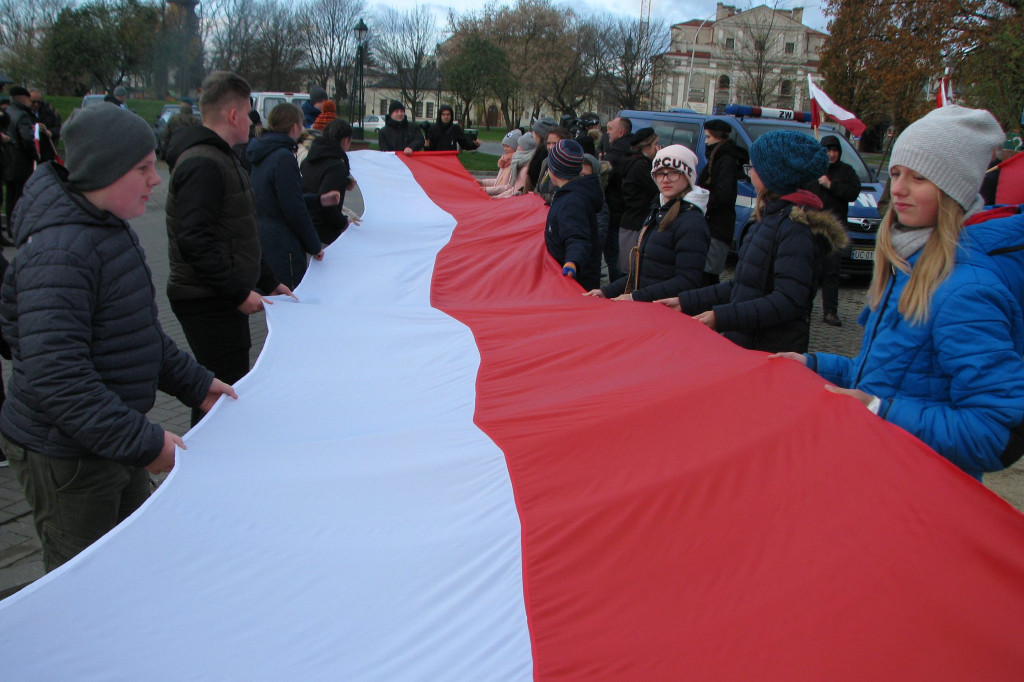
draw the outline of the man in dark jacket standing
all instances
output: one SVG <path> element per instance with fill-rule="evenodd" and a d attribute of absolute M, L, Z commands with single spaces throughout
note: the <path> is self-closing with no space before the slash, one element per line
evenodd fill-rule
<path fill-rule="evenodd" d="M 7 110 L 10 122 L 7 131 L 10 140 L 4 147 L 4 175 L 6 194 L 6 205 L 7 225 L 11 225 L 14 208 L 22 193 L 24 185 L 40 160 L 34 137 L 35 118 L 31 108 L 29 91 L 21 86 L 13 86 L 10 92 L 12 101 Z"/>
<path fill-rule="evenodd" d="M 860 180 L 852 167 L 840 160 L 842 152 L 839 139 L 832 134 L 821 138 L 821 145 L 827 150 L 830 164 L 827 172 L 815 181 L 811 182 L 807 187 L 821 198 L 825 209 L 831 213 L 845 229 L 848 215 L 849 203 L 857 199 L 861 187 Z M 838 315 L 838 299 L 840 264 L 840 251 L 833 251 L 823 257 L 821 273 L 821 284 L 823 315 L 823 321 L 832 326 L 841 326 L 842 322 Z"/>
<path fill-rule="evenodd" d="M 704 126 L 706 163 L 696 184 L 710 191 L 706 216 L 711 236 L 711 241 L 705 266 L 704 286 L 717 284 L 733 240 L 736 218 L 735 204 L 738 192 L 738 182 L 743 176 L 742 166 L 748 162 L 748 154 L 731 140 L 732 126 L 725 121 L 714 119 L 705 122 Z"/>
<path fill-rule="evenodd" d="M 621 171 L 625 161 L 631 154 L 632 122 L 627 118 L 618 117 L 608 122 L 607 131 L 610 148 L 602 159 L 610 163 L 611 167 L 605 192 L 609 210 L 609 225 L 603 250 L 608 269 L 609 281 L 616 281 L 623 275 L 618 265 L 619 257 L 619 227 L 624 206 L 621 187 L 622 181 Z"/>
<path fill-rule="evenodd" d="M 160 181 L 155 168 L 155 138 L 148 124 L 130 111 L 102 106 L 78 110 L 65 126 L 66 169 L 54 163 L 44 163 L 27 184 L 13 229 L 19 251 L 4 278 L 0 303 L 0 326 L 12 352 L 12 374 L 0 419 L 4 452 L 32 510 L 47 572 L 66 562 L 131 514 L 151 493 L 149 474 L 169 471 L 175 464 L 175 447 L 185 448 L 181 438 L 146 419 L 158 388 L 199 409 L 208 411 L 222 394 L 235 397 L 234 390 L 176 347 L 160 327 L 150 273 L 135 233 L 126 221 L 144 214 L 151 191 Z"/>
<path fill-rule="evenodd" d="M 552 182 L 556 187 L 548 214 L 545 231 L 545 241 L 548 252 L 562 266 L 562 275 L 574 278 L 587 291 L 598 287 L 600 283 L 600 261 L 601 255 L 596 216 L 603 204 L 603 196 L 598 175 L 581 175 L 584 158 L 582 147 L 574 140 L 560 140 L 550 151 L 548 157 L 548 167 Z"/>
<path fill-rule="evenodd" d="M 42 162 L 56 159 L 56 147 L 60 139 L 61 123 L 61 117 L 51 104 L 45 101 L 41 91 L 33 88 L 30 92 L 30 106 L 37 121 L 41 124 L 40 131 L 40 156 Z"/>
<path fill-rule="evenodd" d="M 166 203 L 170 272 L 167 287 L 167 296 L 195 357 L 225 383 L 234 383 L 248 372 L 251 341 L 247 315 L 263 310 L 266 294 L 292 295 L 290 289 L 279 282 L 261 254 L 252 188 L 249 177 L 230 147 L 247 141 L 249 132 L 250 88 L 245 80 L 229 72 L 213 72 L 203 81 L 200 107 L 204 125 L 180 129 L 168 151 L 168 162 L 174 166 Z M 192 422 L 196 424 L 203 414 L 193 409 Z"/>
<path fill-rule="evenodd" d="M 427 149 L 431 151 L 456 151 L 477 149 L 480 145 L 480 141 L 469 141 L 459 124 L 454 122 L 454 112 L 451 106 L 443 105 L 439 108 L 437 121 L 429 129 L 427 135 Z"/>
<path fill-rule="evenodd" d="M 403 104 L 397 101 L 392 101 L 383 127 L 378 130 L 378 150 L 383 151 L 402 152 L 409 156 L 415 151 L 423 150 L 424 145 L 424 139 L 420 128 L 409 121 L 406 117 L 406 110 Z"/>

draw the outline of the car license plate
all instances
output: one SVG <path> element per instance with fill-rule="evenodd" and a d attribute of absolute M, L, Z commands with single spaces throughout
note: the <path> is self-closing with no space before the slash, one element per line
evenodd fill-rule
<path fill-rule="evenodd" d="M 874 254 L 874 250 L 852 249 L 850 256 L 852 260 L 862 260 L 864 261 L 873 260 Z"/>

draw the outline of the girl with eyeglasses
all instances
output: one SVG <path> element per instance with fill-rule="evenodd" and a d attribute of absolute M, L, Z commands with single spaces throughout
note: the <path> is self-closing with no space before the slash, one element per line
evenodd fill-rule
<path fill-rule="evenodd" d="M 628 274 L 599 288 L 588 291 L 583 295 L 619 300 L 652 301 L 668 296 L 676 296 L 680 293 L 700 286 L 710 237 L 704 214 L 708 200 L 708 191 L 695 186 L 697 159 L 692 151 L 681 145 L 672 145 L 657 152 L 652 165 L 651 176 L 659 188 L 660 200 L 652 209 L 639 234 L 638 243 L 630 250 Z"/>
<path fill-rule="evenodd" d="M 823 211 L 821 199 L 801 187 L 824 174 L 828 166 L 828 154 L 813 137 L 794 131 L 773 131 L 759 137 L 751 147 L 749 176 L 757 192 L 756 221 L 744 230 L 733 280 L 681 293 L 678 297 L 662 299 L 662 303 L 693 317 L 744 348 L 774 352 L 807 350 L 816 270 L 824 254 L 848 243 L 845 231 L 831 215 Z"/>

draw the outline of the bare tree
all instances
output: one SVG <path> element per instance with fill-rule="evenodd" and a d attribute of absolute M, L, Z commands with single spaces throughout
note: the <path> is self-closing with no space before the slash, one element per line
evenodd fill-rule
<path fill-rule="evenodd" d="M 0 0 L 0 67 L 10 76 L 20 82 L 31 82 L 40 79 L 43 73 L 42 48 L 47 32 L 63 9 L 70 8 L 73 4 L 72 0 Z"/>
<path fill-rule="evenodd" d="M 308 76 L 311 82 L 326 87 L 332 86 L 336 96 L 347 97 L 349 80 L 352 72 L 351 65 L 356 50 L 353 28 L 364 10 L 362 0 L 312 0 L 301 13 L 304 26 L 302 30 L 305 40 Z"/>
<path fill-rule="evenodd" d="M 612 101 L 604 104 L 613 104 L 616 108 L 631 109 L 642 109 L 645 101 L 650 102 L 656 64 L 656 56 L 666 51 L 670 42 L 669 28 L 661 21 L 647 24 L 635 19 L 606 19 L 601 23 L 601 34 L 604 40 L 598 68 L 604 76 L 603 83 Z"/>
<path fill-rule="evenodd" d="M 371 37 L 371 50 L 375 53 L 377 63 L 396 77 L 402 100 L 415 112 L 417 104 L 421 102 L 423 94 L 435 88 L 438 74 L 431 56 L 439 41 L 441 34 L 433 14 L 427 6 L 422 5 L 403 13 L 387 7 L 375 21 L 380 28 Z"/>
<path fill-rule="evenodd" d="M 755 106 L 776 106 L 780 104 L 776 96 L 784 82 L 791 79 L 793 70 L 797 63 L 794 55 L 787 52 L 784 28 L 784 19 L 774 10 L 779 4 L 777 0 L 771 7 L 763 5 L 738 15 L 737 25 L 741 28 L 736 35 L 723 40 L 735 40 L 736 62 L 740 75 L 738 90 L 740 100 Z M 783 91 L 781 96 L 788 96 Z"/>

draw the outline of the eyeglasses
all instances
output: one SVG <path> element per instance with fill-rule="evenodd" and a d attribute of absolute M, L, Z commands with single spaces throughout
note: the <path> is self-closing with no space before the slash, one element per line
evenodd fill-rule
<path fill-rule="evenodd" d="M 659 171 L 652 174 L 652 177 L 657 181 L 663 180 L 672 181 L 678 180 L 683 174 L 679 171 L 670 171 Z"/>
<path fill-rule="evenodd" d="M 754 166 L 753 165 L 748 163 L 749 164 L 744 164 L 742 167 L 744 174 L 748 175 L 754 170 Z"/>

